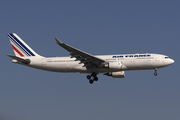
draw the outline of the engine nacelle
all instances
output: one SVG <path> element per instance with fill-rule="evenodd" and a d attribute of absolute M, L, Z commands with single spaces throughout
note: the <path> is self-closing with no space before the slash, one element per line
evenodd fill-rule
<path fill-rule="evenodd" d="M 122 70 L 122 68 L 123 64 L 120 62 L 110 62 L 106 65 L 104 66 L 112 70 Z"/>
<path fill-rule="evenodd" d="M 125 76 L 125 72 L 124 71 L 121 71 L 117 72 L 112 72 L 104 74 L 104 75 L 111 76 L 114 78 L 124 78 Z"/>

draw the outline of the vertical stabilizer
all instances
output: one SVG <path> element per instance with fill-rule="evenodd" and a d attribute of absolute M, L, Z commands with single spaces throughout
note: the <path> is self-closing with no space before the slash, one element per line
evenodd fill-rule
<path fill-rule="evenodd" d="M 8 36 L 13 49 L 16 56 L 19 57 L 42 57 L 39 55 L 26 44 L 17 34 L 13 33 L 8 33 Z"/>

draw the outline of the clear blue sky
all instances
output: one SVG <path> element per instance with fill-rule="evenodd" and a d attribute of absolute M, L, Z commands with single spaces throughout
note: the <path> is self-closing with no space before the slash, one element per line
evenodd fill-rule
<path fill-rule="evenodd" d="M 180 1 L 176 0 L 153 0 L 149 1 L 143 0 L 90 0 L 33 0 L 29 1 L 19 0 L 3 0 L 0 5 L 0 37 L 1 41 L 0 48 L 1 67 L 0 84 L 0 120 L 180 120 L 180 81 L 179 76 L 180 46 Z M 11 63 L 11 58 L 7 57 L 6 54 L 14 54 L 7 36 L 8 32 L 15 32 L 30 46 L 39 54 L 47 57 L 54 56 L 69 56 L 68 52 L 57 45 L 54 39 L 56 37 L 66 43 L 79 49 L 94 55 L 107 54 L 146 53 L 158 53 L 167 55 L 176 61 L 174 64 L 165 68 L 159 69 L 157 78 L 153 74 L 155 70 L 139 71 L 126 71 L 126 77 L 123 79 L 116 79 L 99 74 L 99 81 L 90 86 L 85 74 L 73 73 L 56 73 L 39 70 Z"/>

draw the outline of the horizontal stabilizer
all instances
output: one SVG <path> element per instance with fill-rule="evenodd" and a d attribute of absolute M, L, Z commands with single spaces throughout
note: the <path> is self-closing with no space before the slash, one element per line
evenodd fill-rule
<path fill-rule="evenodd" d="M 28 59 L 23 59 L 19 57 L 12 55 L 6 55 L 18 61 L 19 62 L 21 62 L 25 64 L 29 64 L 30 62 L 30 60 Z"/>

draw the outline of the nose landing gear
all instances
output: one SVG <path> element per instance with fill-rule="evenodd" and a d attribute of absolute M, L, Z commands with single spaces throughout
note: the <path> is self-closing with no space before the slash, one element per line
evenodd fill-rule
<path fill-rule="evenodd" d="M 157 76 L 157 69 L 156 67 L 154 75 Z"/>
<path fill-rule="evenodd" d="M 96 73 L 94 72 L 92 72 L 91 75 L 87 75 L 87 79 L 88 79 L 90 84 L 93 84 L 94 81 L 98 81 L 98 78 Z M 90 78 L 94 77 L 93 78 L 93 79 Z"/>

